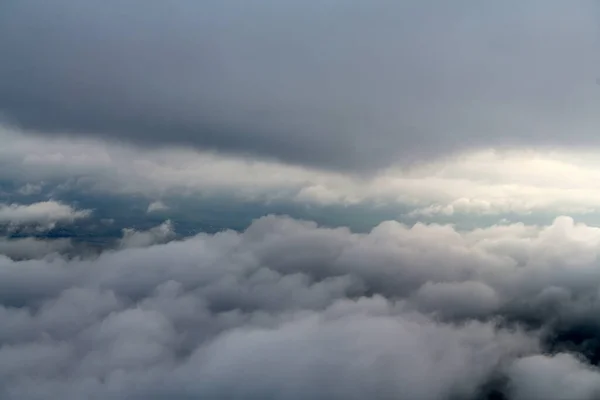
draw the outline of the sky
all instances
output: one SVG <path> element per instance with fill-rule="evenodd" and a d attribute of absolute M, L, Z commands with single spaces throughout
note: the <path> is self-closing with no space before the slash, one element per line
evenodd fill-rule
<path fill-rule="evenodd" d="M 564 400 L 597 399 L 600 395 L 600 262 L 600 135 L 600 4 L 594 0 L 508 0 L 501 2 L 465 0 L 281 0 L 129 1 L 24 0 L 0 5 L 0 399 L 249 399 Z"/>

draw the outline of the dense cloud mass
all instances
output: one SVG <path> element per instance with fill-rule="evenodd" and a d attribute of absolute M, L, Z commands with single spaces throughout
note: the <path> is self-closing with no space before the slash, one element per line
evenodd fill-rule
<path fill-rule="evenodd" d="M 147 145 L 165 144 L 188 145 L 224 152 L 273 158 L 291 163 L 362 172 L 398 162 L 407 162 L 477 147 L 516 146 L 597 146 L 600 97 L 596 82 L 600 65 L 599 8 L 595 0 L 514 0 L 498 2 L 422 0 L 390 1 L 257 0 L 250 3 L 242 0 L 131 1 L 82 2 L 77 0 L 40 1 L 28 0 L 0 4 L 0 111 L 7 121 L 40 133 L 85 133 Z"/>
<path fill-rule="evenodd" d="M 596 399 L 600 389 L 600 373 L 595 366 L 600 359 L 600 327 L 595 321 L 600 308 L 598 254 L 600 247 L 600 228 L 577 224 L 569 217 L 559 217 L 551 226 L 501 225 L 461 232 L 449 226 L 416 224 L 413 228 L 389 220 L 366 234 L 355 234 L 344 228 L 326 228 L 285 217 L 270 216 L 258 219 L 244 232 L 227 231 L 171 240 L 169 222 L 147 232 L 126 232 L 121 245 L 93 256 L 63 258 L 59 256 L 20 260 L 0 256 L 0 395 L 4 399 L 189 399 L 193 398 L 330 399 L 574 399 Z"/>

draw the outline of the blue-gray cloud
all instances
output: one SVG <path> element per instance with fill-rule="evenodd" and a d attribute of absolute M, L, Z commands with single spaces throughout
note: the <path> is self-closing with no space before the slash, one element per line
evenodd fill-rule
<path fill-rule="evenodd" d="M 472 1 L 312 1 L 179 1 L 171 4 L 158 1 L 109 1 L 97 2 L 24 0 L 0 5 L 0 110 L 7 120 L 38 133 L 85 133 L 147 145 L 169 144 L 197 146 L 225 152 L 280 159 L 292 163 L 359 171 L 477 147 L 523 145 L 544 146 L 599 145 L 596 133 L 599 123 L 600 88 L 595 84 L 600 68 L 600 48 L 597 4 L 593 0 L 480 2 Z"/>

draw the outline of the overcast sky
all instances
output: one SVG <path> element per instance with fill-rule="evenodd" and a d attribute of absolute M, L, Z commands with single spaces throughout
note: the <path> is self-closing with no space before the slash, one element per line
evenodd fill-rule
<path fill-rule="evenodd" d="M 592 400 L 600 398 L 600 185 L 600 84 L 600 4 L 595 0 L 362 0 L 106 0 L 0 1 L 0 400 L 86 399 L 145 400 L 213 399 L 322 400 Z"/>
<path fill-rule="evenodd" d="M 0 108 L 7 121 L 43 134 L 66 133 L 134 141 L 142 145 L 181 144 L 233 153 L 272 158 L 289 163 L 359 172 L 475 148 L 495 146 L 563 146 L 584 147 L 598 145 L 600 89 L 595 80 L 600 76 L 600 8 L 595 0 L 510 0 L 501 2 L 413 0 L 403 1 L 314 0 L 200 1 L 121 1 L 83 2 L 75 0 L 39 1 L 27 0 L 0 4 Z"/>

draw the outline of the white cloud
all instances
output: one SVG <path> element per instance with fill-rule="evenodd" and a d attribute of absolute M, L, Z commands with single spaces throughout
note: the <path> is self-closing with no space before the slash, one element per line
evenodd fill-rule
<path fill-rule="evenodd" d="M 70 395 L 83 399 L 92 394 L 122 398 L 146 397 L 151 393 L 157 398 L 195 397 L 358 398 L 379 398 L 382 393 L 409 399 L 479 399 L 490 386 L 512 400 L 535 398 L 561 398 L 586 399 L 596 396 L 599 375 L 586 359 L 575 361 L 566 351 L 598 356 L 598 327 L 589 324 L 600 311 L 599 228 L 576 223 L 569 217 L 560 217 L 551 226 L 506 225 L 460 232 L 450 226 L 417 224 L 411 228 L 389 220 L 366 234 L 355 234 L 344 228 L 326 229 L 309 222 L 269 216 L 254 222 L 246 231 L 205 234 L 168 242 L 168 223 L 149 232 L 130 233 L 145 238 L 91 258 L 29 260 L 16 262 L 0 257 L 0 393 L 3 398 L 37 399 Z M 562 334 L 585 336 L 581 345 Z"/>
<path fill-rule="evenodd" d="M 122 248 L 146 247 L 155 244 L 168 242 L 175 237 L 175 233 L 172 221 L 168 220 L 163 223 L 146 231 L 139 231 L 129 228 L 123 229 L 123 235 L 118 244 Z"/>
<path fill-rule="evenodd" d="M 77 210 L 68 205 L 53 201 L 46 201 L 26 205 L 18 204 L 0 204 L 0 224 L 8 225 L 13 227 L 18 226 L 30 225 L 45 229 L 49 229 L 55 226 L 56 223 L 61 222 L 71 223 L 76 220 L 88 217 L 91 213 L 91 210 Z"/>
<path fill-rule="evenodd" d="M 169 208 L 168 206 L 161 201 L 155 201 L 151 203 L 150 203 L 147 209 L 147 212 L 150 213 L 160 211 L 168 210 Z"/>
<path fill-rule="evenodd" d="M 185 149 L 139 150 L 87 140 L 41 139 L 3 130 L 0 134 L 7 145 L 0 149 L 0 162 L 10 166 L 2 170 L 12 172 L 4 178 L 27 182 L 57 179 L 65 181 L 67 186 L 87 185 L 97 190 L 131 194 L 142 194 L 152 199 L 167 194 L 222 194 L 243 198 L 281 199 L 303 203 L 340 205 L 368 203 L 410 206 L 414 210 L 411 215 L 418 217 L 423 216 L 469 214 L 492 215 L 506 213 L 528 214 L 537 211 L 559 214 L 576 214 L 599 211 L 600 193 L 596 183 L 600 180 L 600 165 L 591 153 L 512 151 L 483 151 L 400 169 L 393 167 L 376 175 L 359 177 L 347 174 L 310 169 L 269 162 L 221 156 Z"/>

